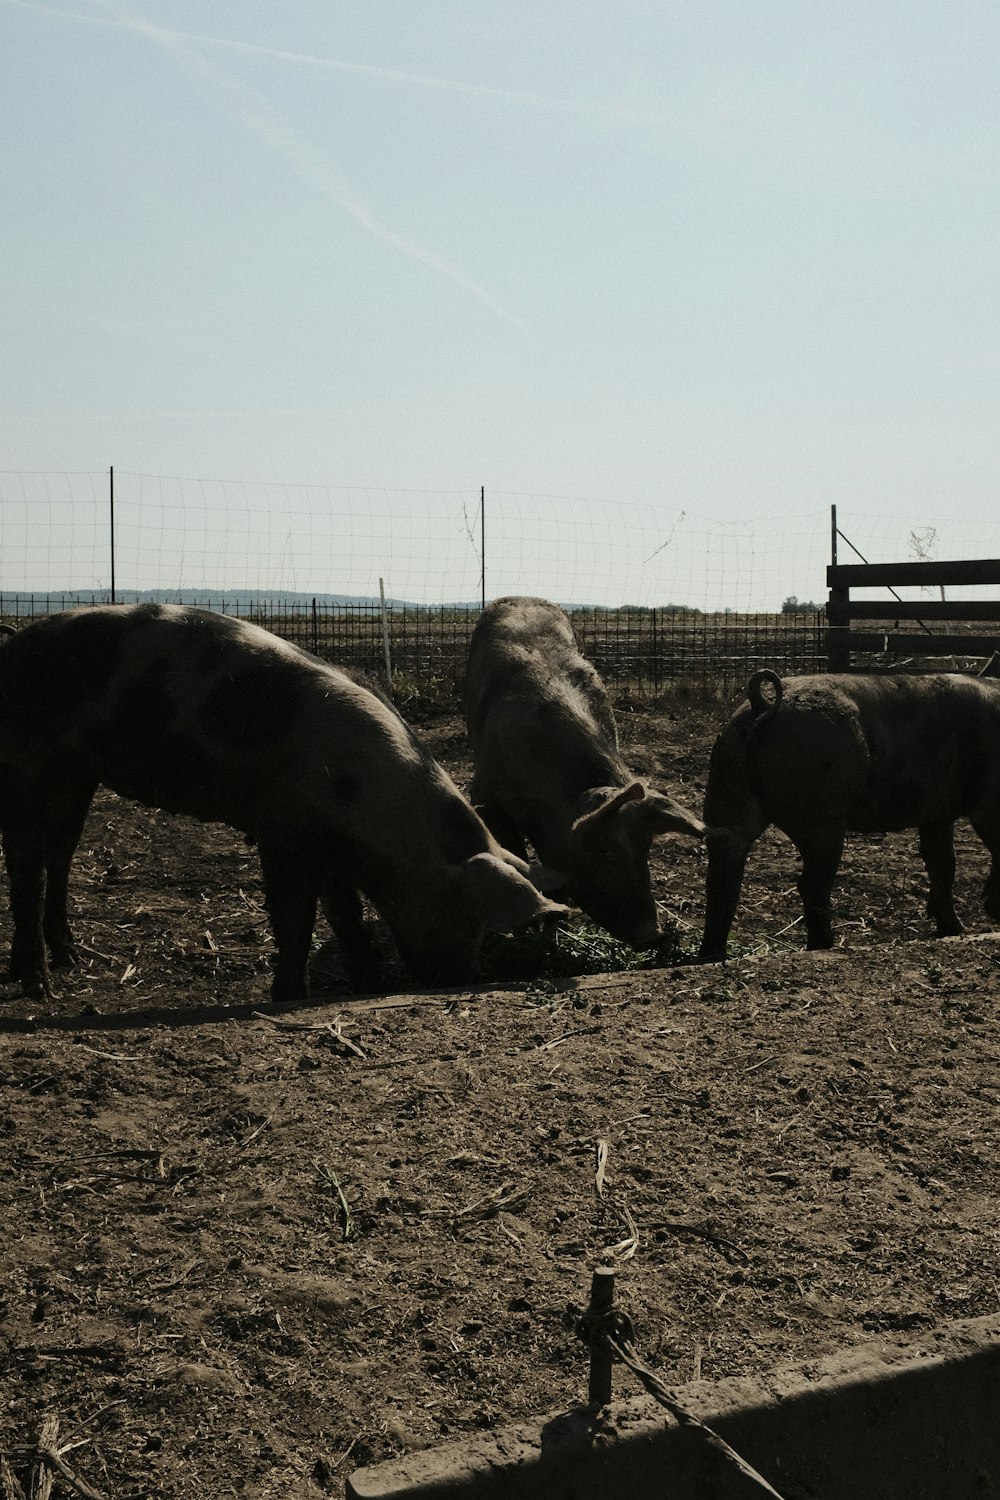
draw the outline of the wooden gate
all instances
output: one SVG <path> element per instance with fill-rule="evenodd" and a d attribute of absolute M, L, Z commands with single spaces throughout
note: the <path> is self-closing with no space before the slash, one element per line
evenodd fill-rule
<path fill-rule="evenodd" d="M 830 671 L 848 671 L 856 654 L 904 657 L 988 657 L 1000 647 L 1000 600 L 945 599 L 946 587 L 1000 585 L 1000 558 L 962 561 L 867 564 L 831 564 L 827 569 L 827 655 Z M 915 601 L 852 599 L 851 589 L 881 587 L 891 589 L 906 586 L 932 587 L 940 592 L 940 598 Z M 961 625 L 988 624 L 988 628 L 975 632 Z M 854 628 L 857 621 L 867 622 L 867 628 Z M 955 625 L 958 629 L 942 629 L 942 625 Z"/>

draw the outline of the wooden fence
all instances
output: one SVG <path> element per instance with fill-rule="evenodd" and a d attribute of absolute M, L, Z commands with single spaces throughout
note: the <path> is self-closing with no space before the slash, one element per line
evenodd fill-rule
<path fill-rule="evenodd" d="M 945 598 L 947 587 L 982 587 L 1000 584 L 1000 559 L 975 559 L 966 561 L 865 564 L 831 564 L 827 570 L 827 656 L 829 671 L 844 671 L 854 666 L 881 666 L 942 667 L 941 658 L 949 658 L 951 667 L 969 667 L 1000 648 L 1000 601 Z M 940 597 L 915 601 L 851 598 L 851 589 L 916 587 L 936 589 Z M 864 629 L 855 628 L 855 621 L 867 622 Z"/>

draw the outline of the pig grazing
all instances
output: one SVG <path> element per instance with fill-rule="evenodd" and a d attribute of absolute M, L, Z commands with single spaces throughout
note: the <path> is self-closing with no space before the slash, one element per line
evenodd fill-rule
<path fill-rule="evenodd" d="M 569 618 L 560 607 L 541 598 L 499 598 L 483 610 L 472 637 L 465 683 L 466 717 L 476 764 L 471 796 L 500 842 L 523 853 L 525 838 L 554 879 L 587 914 L 618 938 L 637 947 L 652 946 L 659 934 L 650 882 L 649 855 L 653 835 L 675 831 L 699 838 L 704 830 L 700 820 L 673 800 L 636 780 L 622 759 L 610 698 L 596 670 L 582 655 Z"/>
<path fill-rule="evenodd" d="M 461 983 L 475 976 L 482 936 L 564 910 L 541 897 L 445 774 L 386 702 L 341 672 L 253 625 L 192 608 L 140 605 L 85 608 L 43 619 L 21 630 L 0 647 L 0 818 L 13 918 L 11 974 L 31 996 L 51 992 L 46 947 L 56 967 L 75 961 L 66 908 L 69 870 L 94 791 L 100 784 L 151 807 L 229 824 L 257 843 L 277 955 L 272 994 L 282 1000 L 297 1000 L 307 993 L 306 966 L 319 901 L 341 944 L 349 980 L 358 987 L 374 987 L 376 973 L 358 892 L 368 896 L 389 927 L 408 969 L 426 983 Z"/>
<path fill-rule="evenodd" d="M 720 735 L 712 751 L 704 809 L 709 854 L 704 935 L 700 955 L 703 960 L 723 960 L 750 846 L 771 823 L 787 834 L 803 857 L 799 884 L 809 949 L 832 945 L 830 896 L 847 833 L 918 829 L 919 845 L 929 876 L 928 912 L 940 937 L 962 933 L 951 895 L 954 877 L 953 822 L 966 816 L 994 860 L 982 895 L 987 916 L 1000 921 L 1000 684 L 983 678 L 944 673 L 915 676 L 815 675 L 783 680 L 767 669 L 750 678 L 747 700 Z"/>

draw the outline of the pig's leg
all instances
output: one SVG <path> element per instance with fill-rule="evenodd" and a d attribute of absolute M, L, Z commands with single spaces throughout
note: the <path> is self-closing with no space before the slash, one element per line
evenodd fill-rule
<path fill-rule="evenodd" d="M 50 800 L 46 829 L 46 861 L 47 873 L 44 904 L 43 931 L 53 967 L 69 967 L 76 963 L 77 955 L 68 920 L 68 887 L 71 863 L 80 839 L 95 788 L 89 784 L 83 787 L 72 788 Z"/>
<path fill-rule="evenodd" d="M 258 842 L 265 892 L 265 899 L 277 952 L 271 995 L 275 1001 L 288 1002 L 305 999 L 308 994 L 307 965 L 315 923 L 320 884 L 319 868 L 308 847 L 258 831 Z"/>
<path fill-rule="evenodd" d="M 798 880 L 798 888 L 802 900 L 807 938 L 807 949 L 831 948 L 833 943 L 831 897 L 833 885 L 843 852 L 844 834 L 839 829 L 822 832 L 811 831 L 808 835 L 792 838 L 802 857 L 803 867 Z"/>
<path fill-rule="evenodd" d="M 708 859 L 705 923 L 699 958 L 703 962 L 721 961 L 726 959 L 728 938 L 738 904 L 745 867 L 752 842 L 726 830 L 713 828 L 707 831 Z"/>
<path fill-rule="evenodd" d="M 984 885 L 982 894 L 984 910 L 989 918 L 994 921 L 1000 921 L 1000 849 L 993 856 L 989 873 Z"/>
<path fill-rule="evenodd" d="M 27 995 L 35 999 L 51 994 L 51 983 L 46 956 L 42 922 L 46 883 L 44 838 L 41 813 L 32 818 L 30 807 L 23 806 L 17 816 L 5 815 L 2 830 L 5 862 L 9 880 L 11 913 L 13 925 L 9 973 L 12 980 L 19 982 Z"/>
<path fill-rule="evenodd" d="M 978 813 L 971 818 L 973 828 L 991 855 L 991 867 L 983 887 L 982 896 L 984 909 L 988 917 L 995 922 L 1000 922 L 1000 814 L 995 815 L 991 810 L 985 813 Z"/>
<path fill-rule="evenodd" d="M 923 824 L 918 829 L 919 847 L 929 878 L 929 893 L 926 907 L 928 915 L 934 922 L 937 937 L 957 936 L 965 930 L 956 912 L 953 901 L 953 887 L 956 865 L 954 851 L 953 824 L 950 820 Z"/>
<path fill-rule="evenodd" d="M 380 989 L 381 977 L 378 957 L 369 926 L 364 922 L 363 903 L 357 890 L 348 884 L 328 877 L 324 882 L 321 893 L 321 903 L 324 913 L 339 944 L 345 976 L 351 989 L 362 992 L 370 992 Z"/>

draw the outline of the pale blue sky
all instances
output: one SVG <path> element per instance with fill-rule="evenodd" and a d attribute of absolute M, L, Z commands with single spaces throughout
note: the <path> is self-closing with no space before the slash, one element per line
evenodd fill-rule
<path fill-rule="evenodd" d="M 822 513 L 835 501 L 845 517 L 882 513 L 942 526 L 997 517 L 1000 11 L 989 1 L 619 0 L 358 0 L 69 1 L 63 5 L 0 0 L 3 242 L 0 469 L 85 470 L 398 488 L 488 489 L 639 502 L 722 520 Z"/>

